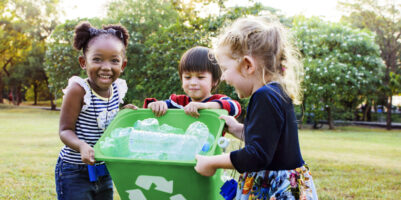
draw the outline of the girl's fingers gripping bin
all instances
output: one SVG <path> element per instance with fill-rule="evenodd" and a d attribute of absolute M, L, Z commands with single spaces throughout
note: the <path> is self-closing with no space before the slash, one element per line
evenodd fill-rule
<path fill-rule="evenodd" d="M 124 157 L 112 157 L 104 155 L 100 148 L 100 143 L 106 139 L 114 129 L 121 128 L 132 127 L 137 120 L 142 120 L 155 117 L 151 110 L 147 109 L 140 109 L 136 110 L 126 109 L 119 112 L 115 119 L 113 120 L 95 146 L 95 157 L 97 161 L 105 161 L 107 167 L 120 196 L 124 200 L 151 200 L 155 199 L 178 200 L 224 199 L 220 194 L 220 187 L 224 184 L 221 178 L 222 170 L 218 170 L 214 176 L 210 177 L 205 177 L 198 174 L 194 169 L 196 163 L 195 159 L 186 161 L 140 159 Z M 166 124 L 181 129 L 186 130 L 191 123 L 199 121 L 207 125 L 210 132 L 215 138 L 219 138 L 222 133 L 224 125 L 224 121 L 218 118 L 221 115 L 227 115 L 227 111 L 220 109 L 210 109 L 200 110 L 200 118 L 195 118 L 185 114 L 184 110 L 180 109 L 170 109 L 164 116 L 156 118 L 160 124 Z M 217 140 L 215 140 L 210 146 L 206 155 L 216 155 L 221 154 L 221 149 L 217 144 Z"/>

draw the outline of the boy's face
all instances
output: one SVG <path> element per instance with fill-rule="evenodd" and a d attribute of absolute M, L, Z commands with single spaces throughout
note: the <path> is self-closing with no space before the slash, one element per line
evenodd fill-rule
<path fill-rule="evenodd" d="M 211 96 L 211 92 L 213 84 L 212 78 L 212 74 L 209 72 L 183 72 L 182 77 L 182 87 L 184 91 L 193 101 L 198 102 L 202 101 L 207 98 Z"/>

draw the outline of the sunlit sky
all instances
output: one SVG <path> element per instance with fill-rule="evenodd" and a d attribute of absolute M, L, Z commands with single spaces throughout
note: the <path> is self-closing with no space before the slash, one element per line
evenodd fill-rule
<path fill-rule="evenodd" d="M 308 17 L 313 16 L 320 16 L 327 20 L 333 21 L 337 21 L 340 19 L 341 13 L 337 8 L 337 0 L 254 0 L 254 2 L 262 2 L 264 5 L 279 9 L 283 12 L 282 13 L 288 16 L 292 16 L 298 14 L 302 14 Z M 62 0 L 62 7 L 67 15 L 61 20 L 87 17 L 102 17 L 106 15 L 106 11 L 105 6 L 110 0 Z M 242 6 L 247 5 L 248 1 L 244 0 L 228 0 L 226 5 L 230 7 L 237 5 Z"/>

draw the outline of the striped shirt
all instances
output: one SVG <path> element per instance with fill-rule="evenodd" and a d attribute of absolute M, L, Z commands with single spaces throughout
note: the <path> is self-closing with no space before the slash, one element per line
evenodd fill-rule
<path fill-rule="evenodd" d="M 92 147 L 93 147 L 101 136 L 103 134 L 104 130 L 117 113 L 119 109 L 119 94 L 117 91 L 118 87 L 114 82 L 111 86 L 112 90 L 110 98 L 104 98 L 94 92 L 93 90 L 89 89 L 90 97 L 91 100 L 89 104 L 86 109 L 82 109 L 79 115 L 75 125 L 75 132 L 78 138 L 84 141 Z M 67 146 L 64 146 L 61 151 L 59 155 L 64 161 L 69 163 L 82 165 L 85 163 L 82 162 L 80 153 L 74 150 Z M 85 91 L 90 87 L 84 87 Z"/>

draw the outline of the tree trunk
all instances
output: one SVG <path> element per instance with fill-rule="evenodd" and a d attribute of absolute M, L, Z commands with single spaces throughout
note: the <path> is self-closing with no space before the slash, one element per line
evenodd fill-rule
<path fill-rule="evenodd" d="M 15 87 L 13 86 L 12 85 L 11 89 L 10 93 L 11 91 L 12 103 L 13 105 L 17 105 L 16 102 Z"/>
<path fill-rule="evenodd" d="M 328 117 L 328 121 L 329 129 L 332 130 L 335 128 L 334 125 L 333 120 L 331 107 L 327 107 L 326 109 Z"/>
<path fill-rule="evenodd" d="M 37 83 L 35 83 L 33 84 L 34 88 L 34 104 L 32 105 L 37 105 L 37 92 L 38 94 L 37 87 L 38 87 Z"/>
<path fill-rule="evenodd" d="M 19 106 L 20 105 L 22 101 L 21 86 L 19 86 L 21 85 L 17 86 L 16 94 L 17 98 L 17 105 Z"/>
<path fill-rule="evenodd" d="M 386 125 L 387 130 L 391 130 L 392 129 L 391 125 L 392 121 L 391 123 L 392 119 L 391 121 L 392 108 L 391 110 L 392 106 L 392 97 L 390 94 L 387 106 L 387 110 Z"/>
<path fill-rule="evenodd" d="M 50 91 L 50 96 L 51 106 L 51 110 L 56 110 L 56 104 L 55 104 L 53 99 L 54 99 L 53 95 Z"/>
<path fill-rule="evenodd" d="M 362 112 L 363 110 L 363 114 L 362 121 L 368 121 L 368 113 L 371 108 L 370 101 L 366 101 L 368 102 L 364 105 Z"/>

